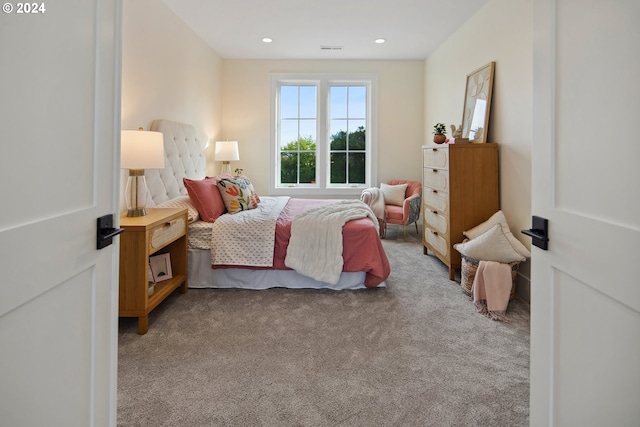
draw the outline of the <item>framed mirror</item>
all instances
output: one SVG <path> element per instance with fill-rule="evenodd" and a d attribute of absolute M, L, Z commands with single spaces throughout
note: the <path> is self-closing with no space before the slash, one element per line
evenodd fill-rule
<path fill-rule="evenodd" d="M 462 124 L 462 138 L 468 138 L 470 143 L 485 143 L 486 139 L 489 120 L 490 108 L 495 62 L 490 63 L 478 69 L 467 75 Z"/>

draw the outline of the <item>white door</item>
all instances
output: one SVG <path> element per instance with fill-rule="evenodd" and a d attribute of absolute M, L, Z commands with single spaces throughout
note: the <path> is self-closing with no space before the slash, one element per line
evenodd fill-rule
<path fill-rule="evenodd" d="M 549 219 L 549 251 L 533 248 L 531 299 L 531 426 L 638 426 L 640 422 L 640 219 L 640 139 L 637 127 L 640 121 L 640 3 L 636 0 L 535 0 L 534 4 L 533 159 L 533 214 Z"/>
<path fill-rule="evenodd" d="M 0 426 L 104 426 L 116 424 L 117 315 L 117 243 L 101 250 L 96 249 L 96 218 L 118 210 L 118 152 L 120 95 L 120 6 L 117 1 L 58 0 L 34 3 L 6 2 L 0 15 L 0 309 Z"/>

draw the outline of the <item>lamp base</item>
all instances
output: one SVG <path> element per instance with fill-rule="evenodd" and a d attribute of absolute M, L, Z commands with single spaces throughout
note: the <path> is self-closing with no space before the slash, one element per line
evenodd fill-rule
<path fill-rule="evenodd" d="M 137 208 L 131 208 L 127 210 L 127 217 L 134 217 L 145 216 L 146 214 L 146 209 L 143 207 L 139 207 Z"/>
<path fill-rule="evenodd" d="M 127 207 L 127 217 L 131 217 L 146 216 L 146 211 L 145 207 L 148 195 L 148 191 L 144 174 L 144 170 L 138 169 L 130 169 L 129 175 L 125 191 L 125 199 Z"/>
<path fill-rule="evenodd" d="M 227 174 L 231 175 L 231 169 L 230 162 L 228 161 L 223 161 L 223 163 L 220 174 Z"/>

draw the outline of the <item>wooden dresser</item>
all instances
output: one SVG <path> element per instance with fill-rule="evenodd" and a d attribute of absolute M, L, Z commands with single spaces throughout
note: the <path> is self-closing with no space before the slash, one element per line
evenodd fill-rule
<path fill-rule="evenodd" d="M 461 144 L 432 144 L 423 146 L 423 242 L 425 255 L 430 250 L 444 263 L 449 267 L 449 278 L 454 281 L 455 269 L 461 267 L 461 255 L 452 246 L 464 240 L 463 231 L 470 229 L 486 220 L 499 209 L 498 150 L 497 143 L 476 144 L 472 142 Z"/>

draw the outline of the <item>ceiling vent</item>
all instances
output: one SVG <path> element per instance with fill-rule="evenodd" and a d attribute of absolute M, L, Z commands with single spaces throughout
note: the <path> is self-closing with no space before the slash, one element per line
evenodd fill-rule
<path fill-rule="evenodd" d="M 321 46 L 320 49 L 326 51 L 339 51 L 343 49 L 343 46 Z"/>

